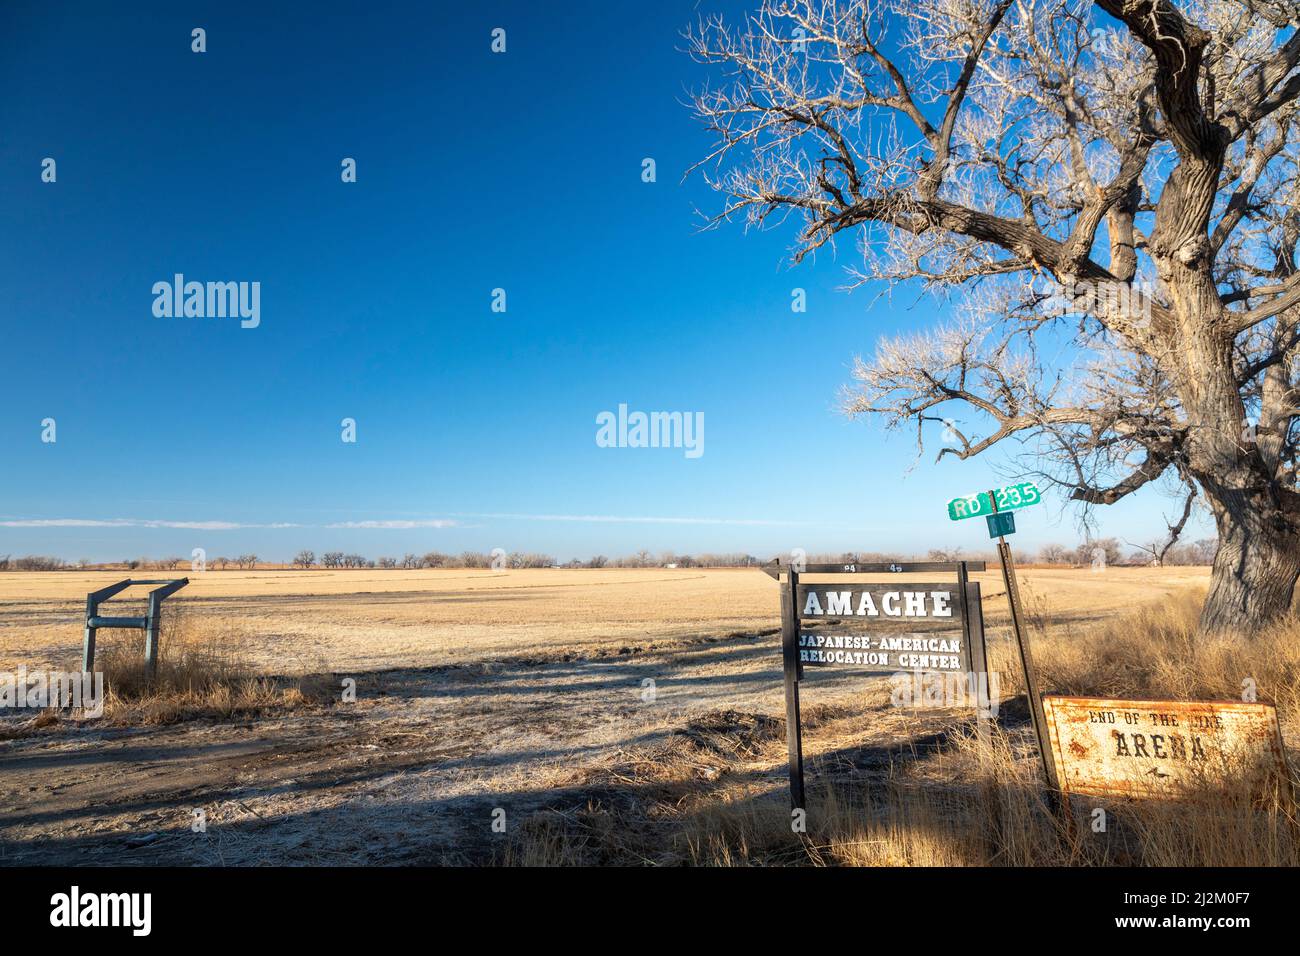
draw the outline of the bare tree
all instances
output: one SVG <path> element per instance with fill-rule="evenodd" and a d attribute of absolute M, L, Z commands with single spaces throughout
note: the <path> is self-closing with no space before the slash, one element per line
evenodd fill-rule
<path fill-rule="evenodd" d="M 1116 566 L 1122 563 L 1123 557 L 1118 539 L 1111 537 L 1100 539 L 1094 539 L 1082 542 L 1075 548 L 1074 557 L 1075 562 L 1081 565 L 1106 566 Z"/>
<path fill-rule="evenodd" d="M 1198 494 L 1194 485 L 1185 496 L 1182 512 L 1175 520 L 1167 521 L 1168 533 L 1164 539 L 1152 542 L 1145 545 L 1134 545 L 1140 550 L 1151 555 L 1151 563 L 1161 567 L 1170 561 L 1170 556 L 1175 550 L 1183 532 L 1192 515 Z"/>
<path fill-rule="evenodd" d="M 27 555 L 14 560 L 13 566 L 16 570 L 37 571 L 51 571 L 60 570 L 66 566 L 66 562 L 62 559 L 56 557 L 39 555 Z M 134 563 L 139 566 L 139 561 Z"/>
<path fill-rule="evenodd" d="M 1070 563 L 1070 554 L 1067 548 L 1059 544 L 1049 544 L 1042 547 L 1039 553 L 1039 559 L 1042 563 L 1049 564 L 1066 564 Z"/>
<path fill-rule="evenodd" d="M 931 549 L 927 555 L 927 559 L 932 561 L 949 562 L 947 563 L 962 561 L 961 555 L 964 548 L 958 547 L 953 548 L 941 548 Z"/>
<path fill-rule="evenodd" d="M 1154 482 L 1199 495 L 1216 519 L 1219 543 L 1201 625 L 1204 633 L 1254 630 L 1287 611 L 1300 570 L 1300 267 L 1300 191 L 1297 187 L 1300 14 L 1294 0 L 762 0 L 760 9 L 736 28 L 713 18 L 687 33 L 693 55 L 724 70 L 727 79 L 694 95 L 694 110 L 717 138 L 703 174 L 727 199 L 713 223 L 740 216 L 756 227 L 799 219 L 795 261 L 852 233 L 864 255 L 855 279 L 914 280 L 935 291 L 962 289 L 964 313 L 946 328 L 881 343 L 872 361 L 859 361 L 846 409 L 916 430 L 918 444 L 942 424 L 942 455 L 970 458 L 1006 441 L 1084 507 L 1111 504 Z"/>
<path fill-rule="evenodd" d="M 297 553 L 293 561 L 294 565 L 303 569 L 309 569 L 316 563 L 316 556 L 314 551 L 304 549 Z"/>
<path fill-rule="evenodd" d="M 1201 539 L 1191 544 L 1188 548 L 1188 560 L 1190 564 L 1208 565 L 1212 564 L 1215 556 L 1217 542 L 1212 539 Z"/>

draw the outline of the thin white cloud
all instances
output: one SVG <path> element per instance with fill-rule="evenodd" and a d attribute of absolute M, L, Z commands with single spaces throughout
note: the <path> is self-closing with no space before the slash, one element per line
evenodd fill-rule
<path fill-rule="evenodd" d="M 315 525 L 283 522 L 271 523 L 248 523 L 224 521 L 185 521 L 152 519 L 20 518 L 0 520 L 0 527 L 15 528 L 129 528 L 215 531 L 261 529 L 290 529 L 319 527 L 332 530 L 405 530 L 462 527 L 461 522 L 451 519 L 367 519 Z M 807 526 L 807 522 L 773 520 L 701 517 L 570 514 L 471 513 L 459 515 L 464 518 L 522 521 L 633 524 L 739 526 Z"/>
<path fill-rule="evenodd" d="M 4 520 L 0 521 L 0 527 L 23 528 L 66 527 L 128 527 L 133 525 L 129 522 L 104 520 L 61 518 L 63 519 L 32 519 Z"/>
<path fill-rule="evenodd" d="M 457 526 L 457 522 L 444 519 L 430 519 L 426 520 L 372 520 L 341 522 L 324 525 L 330 529 L 388 529 L 401 530 L 427 528 L 444 528 Z"/>
<path fill-rule="evenodd" d="M 57 518 L 53 519 L 20 519 L 0 520 L 0 527 L 19 528 L 132 528 L 197 530 L 234 530 L 276 528 L 295 528 L 303 526 L 290 523 L 259 524 L 222 521 L 181 521 L 146 519 L 107 519 Z"/>
<path fill-rule="evenodd" d="M 774 520 L 684 517 L 588 515 L 488 513 L 475 513 L 462 516 L 480 519 L 569 522 L 700 525 L 773 526 L 801 526 L 807 523 Z"/>
<path fill-rule="evenodd" d="M 179 521 L 173 520 L 122 518 L 109 519 L 65 518 L 40 519 L 30 518 L 0 519 L 0 527 L 15 528 L 125 528 L 170 529 L 214 531 L 230 530 L 307 528 L 320 527 L 331 529 L 378 529 L 393 530 L 455 527 L 460 523 L 447 519 L 403 520 L 365 520 L 332 523 L 320 526 L 286 522 L 268 523 L 248 523 L 224 521 Z"/>

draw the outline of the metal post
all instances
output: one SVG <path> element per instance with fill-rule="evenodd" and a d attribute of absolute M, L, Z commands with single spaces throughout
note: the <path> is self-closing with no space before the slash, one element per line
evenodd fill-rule
<path fill-rule="evenodd" d="M 160 623 L 160 599 L 157 592 L 149 594 L 145 631 L 145 672 L 147 680 L 152 680 L 156 674 L 158 651 L 158 642 Z"/>
<path fill-rule="evenodd" d="M 82 667 L 85 674 L 93 671 L 97 628 L 91 625 L 91 620 L 97 616 L 98 602 L 95 592 L 87 595 L 86 608 L 86 621 L 83 642 L 83 654 Z"/>
<path fill-rule="evenodd" d="M 169 596 L 188 584 L 188 578 L 168 580 L 136 580 L 128 579 L 90 593 L 87 597 L 82 666 L 84 672 L 91 672 L 94 666 L 96 635 L 99 628 L 142 628 L 145 636 L 145 657 L 146 671 L 150 677 L 154 676 L 157 667 L 162 602 Z M 147 615 L 142 617 L 100 616 L 99 611 L 100 605 L 132 585 L 162 585 L 149 594 Z"/>
<path fill-rule="evenodd" d="M 786 709 L 787 739 L 791 800 L 793 810 L 805 808 L 805 795 L 799 700 L 799 673 L 798 650 L 799 616 L 797 606 L 798 573 L 792 567 L 787 570 L 786 584 L 781 596 L 783 665 Z"/>
<path fill-rule="evenodd" d="M 1023 624 L 1021 604 L 1011 551 L 1005 536 L 1001 536 L 997 545 L 1010 607 L 1012 629 L 1017 642 L 1032 722 L 1041 757 L 1045 780 L 1050 791 L 1055 794 L 1059 791 L 1056 770 L 1046 732 L 1046 719 L 1044 714 L 1029 642 Z M 990 496 L 994 513 L 998 511 L 995 491 L 990 490 Z"/>

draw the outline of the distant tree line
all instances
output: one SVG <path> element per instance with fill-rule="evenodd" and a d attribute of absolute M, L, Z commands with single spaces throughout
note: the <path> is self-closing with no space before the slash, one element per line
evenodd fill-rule
<path fill-rule="evenodd" d="M 60 570 L 67 567 L 67 563 L 61 559 L 47 556 L 35 555 L 30 555 L 14 558 L 6 555 L 0 558 L 0 571 L 16 570 L 27 571 L 47 571 Z"/>
<path fill-rule="evenodd" d="M 1203 539 L 1186 544 L 1155 542 L 1130 546 L 1132 550 L 1127 555 L 1123 553 L 1121 543 L 1117 538 L 1109 537 L 1081 543 L 1073 548 L 1058 544 L 1045 545 L 1039 552 L 1039 561 L 1044 564 L 1077 566 L 1098 564 L 1102 558 L 1107 565 L 1195 566 L 1212 564 L 1217 545 L 1216 538 Z"/>
<path fill-rule="evenodd" d="M 0 556 L 0 571 L 54 571 L 76 569 L 87 569 L 105 566 L 85 559 L 72 562 L 56 557 L 40 555 L 29 555 L 16 557 Z M 176 557 L 158 559 L 140 558 L 123 560 L 113 563 L 129 570 L 168 570 L 189 565 L 189 559 Z"/>
<path fill-rule="evenodd" d="M 687 554 L 666 551 L 654 554 L 645 548 L 631 555 L 612 558 L 602 555 L 560 563 L 550 554 L 525 552 L 503 554 L 466 551 L 454 555 L 436 551 L 373 558 L 342 551 L 315 552 L 304 548 L 295 555 L 290 565 L 300 569 L 417 569 L 638 568 L 689 568 L 756 567 L 776 561 L 788 562 L 796 552 L 788 551 L 764 558 L 741 552 Z M 1168 545 L 1155 542 L 1145 545 L 1130 545 L 1127 554 L 1119 538 L 1108 537 L 1082 542 L 1072 547 L 1048 543 L 1036 555 L 1038 563 L 1065 566 L 1211 565 L 1217 541 L 1205 538 L 1189 544 Z M 85 559 L 72 563 L 56 557 L 37 555 L 14 557 L 0 555 L 0 571 L 48 571 L 116 567 L 132 570 L 174 570 L 190 566 L 190 559 L 181 557 L 126 559 L 120 562 L 93 563 Z M 808 564 L 887 563 L 919 560 L 917 555 L 869 551 L 844 551 L 801 554 Z M 965 553 L 963 548 L 931 549 L 924 558 L 931 561 L 996 560 L 995 553 Z M 261 559 L 257 554 L 249 553 L 235 557 L 217 556 L 205 562 L 208 568 L 254 570 Z"/>

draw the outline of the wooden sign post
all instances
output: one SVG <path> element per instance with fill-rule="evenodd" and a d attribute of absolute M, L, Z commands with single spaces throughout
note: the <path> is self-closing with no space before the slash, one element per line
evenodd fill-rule
<path fill-rule="evenodd" d="M 786 712 L 786 729 L 792 809 L 805 808 L 805 798 L 799 694 L 799 680 L 801 676 L 797 647 L 799 628 L 799 620 L 795 604 L 795 597 L 798 587 L 799 572 L 792 567 L 787 569 L 785 585 L 781 595 L 783 663 Z"/>
<path fill-rule="evenodd" d="M 869 674 L 947 674 L 970 683 L 982 718 L 989 710 L 989 688 L 980 585 L 969 580 L 969 570 L 985 570 L 984 561 L 863 564 L 775 565 L 764 570 L 782 582 L 781 602 L 782 642 L 791 802 L 794 809 L 806 808 L 799 691 L 805 668 L 849 666 Z M 833 583 L 802 584 L 801 574 L 834 575 L 934 572 L 957 572 L 957 582 L 925 583 L 914 582 L 846 584 L 842 579 Z M 921 622 L 952 622 L 954 633 L 912 632 L 881 625 Z M 858 624 L 878 625 L 866 631 L 852 626 Z M 988 732 L 983 720 L 979 720 L 981 734 Z"/>

